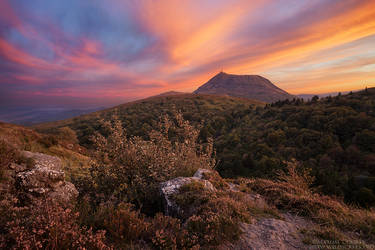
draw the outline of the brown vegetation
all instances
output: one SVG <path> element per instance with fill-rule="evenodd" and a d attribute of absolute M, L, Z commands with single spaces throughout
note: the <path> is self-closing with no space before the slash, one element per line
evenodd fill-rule
<path fill-rule="evenodd" d="M 184 216 L 177 218 L 163 215 L 159 190 L 160 183 L 180 176 L 192 176 L 198 168 L 205 167 L 211 169 L 215 166 L 213 143 L 209 138 L 204 144 L 199 142 L 200 136 L 199 130 L 183 120 L 181 113 L 172 118 L 164 117 L 160 120 L 159 129 L 150 131 L 147 139 L 128 136 L 119 121 L 115 119 L 111 122 L 102 122 L 101 133 L 93 138 L 97 146 L 91 165 L 86 175 L 72 175 L 72 179 L 80 193 L 76 203 L 62 205 L 50 200 L 42 199 L 35 205 L 24 205 L 16 197 L 17 191 L 1 192 L 0 213 L 4 215 L 0 219 L 0 247 L 13 249 L 32 248 L 65 249 L 79 248 L 94 249 L 150 249 L 186 249 L 213 248 L 240 239 L 242 232 L 242 223 L 251 223 L 263 217 L 283 218 L 278 209 L 307 217 L 317 226 L 308 230 L 301 231 L 306 237 L 305 243 L 314 238 L 347 240 L 360 238 L 370 243 L 374 241 L 375 216 L 374 211 L 354 208 L 330 197 L 317 194 L 310 189 L 313 180 L 308 171 L 300 171 L 295 162 L 289 165 L 286 173 L 279 172 L 279 182 L 265 179 L 239 179 L 231 181 L 239 185 L 239 190 L 222 178 L 214 171 L 200 171 L 204 180 L 208 180 L 215 188 L 210 191 L 204 188 L 201 182 L 192 182 L 179 188 L 179 192 L 173 197 L 178 205 L 184 212 Z M 0 142 L 0 148 L 2 169 L 7 169 L 11 163 L 22 162 L 18 157 L 20 151 L 6 142 Z M 254 199 L 254 193 L 260 193 L 269 204 L 258 205 Z M 49 152 L 53 150 L 62 150 L 60 135 L 59 145 L 48 148 Z M 65 136 L 71 137 L 72 131 L 64 128 Z"/>
<path fill-rule="evenodd" d="M 247 192 L 251 193 L 255 192 L 260 194 L 266 199 L 268 203 L 273 205 L 282 210 L 291 212 L 308 218 L 315 222 L 321 226 L 320 231 L 316 235 L 331 235 L 335 239 L 344 234 L 359 236 L 362 239 L 373 243 L 375 239 L 375 211 L 371 210 L 361 209 L 351 206 L 331 197 L 318 194 L 313 192 L 309 187 L 313 181 L 308 175 L 306 171 L 301 174 L 296 169 L 296 164 L 289 164 L 288 169 L 288 174 L 281 174 L 280 181 L 273 181 L 265 179 L 241 179 L 237 181 L 241 184 L 241 190 Z"/>

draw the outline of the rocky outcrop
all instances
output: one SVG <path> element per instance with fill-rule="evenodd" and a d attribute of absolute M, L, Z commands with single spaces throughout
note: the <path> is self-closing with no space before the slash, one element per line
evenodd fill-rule
<path fill-rule="evenodd" d="M 269 215 L 267 216 L 255 215 L 250 223 L 240 223 L 241 235 L 237 241 L 231 243 L 227 242 L 217 247 L 217 249 L 252 249 L 257 250 L 280 249 L 303 249 L 307 246 L 303 244 L 303 236 L 300 232 L 301 229 L 308 228 L 312 226 L 303 218 L 286 213 L 274 217 Z M 183 208 L 178 206 L 175 201 L 182 192 L 181 187 L 194 181 L 199 182 L 204 185 L 197 185 L 205 191 L 209 191 L 214 195 L 231 193 L 236 197 L 241 197 L 242 201 L 252 205 L 255 211 L 266 211 L 270 207 L 261 195 L 254 193 L 242 193 L 237 184 L 232 183 L 228 183 L 218 175 L 216 171 L 205 169 L 198 169 L 192 177 L 180 177 L 161 183 L 160 190 L 164 203 L 164 211 L 167 215 L 177 217 L 184 220 L 187 213 L 190 217 L 194 212 L 194 205 L 188 206 L 188 208 Z M 241 196 L 236 196 L 236 194 L 241 193 Z M 222 185 L 223 181 L 227 185 Z M 187 212 L 186 209 L 191 210 Z"/>
<path fill-rule="evenodd" d="M 212 170 L 200 169 L 191 177 L 180 177 L 164 182 L 160 184 L 160 190 L 163 201 L 165 215 L 180 217 L 182 212 L 180 207 L 176 203 L 173 198 L 174 195 L 178 194 L 179 190 L 181 187 L 194 181 L 202 183 L 204 188 L 209 191 L 215 192 L 216 190 L 212 183 L 206 180 L 202 179 L 202 173 Z"/>
<path fill-rule="evenodd" d="M 30 201 L 42 196 L 51 198 L 60 202 L 66 203 L 74 199 L 78 196 L 78 192 L 72 183 L 65 181 L 65 174 L 62 170 L 62 161 L 57 157 L 51 156 L 39 153 L 24 151 L 23 155 L 28 158 L 32 158 L 36 164 L 30 169 L 21 171 L 16 174 L 16 185 L 19 191 L 23 192 L 25 197 Z M 20 167 L 16 168 L 20 170 Z"/>

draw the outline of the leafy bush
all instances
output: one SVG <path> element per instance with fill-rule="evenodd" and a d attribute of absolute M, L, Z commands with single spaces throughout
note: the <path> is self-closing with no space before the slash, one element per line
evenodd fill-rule
<path fill-rule="evenodd" d="M 17 150 L 9 144 L 2 140 L 0 140 L 0 164 L 1 168 L 5 168 L 9 167 L 10 164 L 16 161 L 16 160 L 19 156 L 19 154 Z"/>
<path fill-rule="evenodd" d="M 3 230 L 0 235 L 0 248 L 15 249 L 84 249 L 111 249 L 105 242 L 105 231 L 100 231 L 94 232 L 90 229 L 84 227 L 80 227 L 77 222 L 78 214 L 69 208 L 64 208 L 51 200 L 40 201 L 39 204 L 20 208 L 17 204 L 17 199 L 3 199 L 0 204 L 1 211 L 6 215 L 11 215 L 7 218 L 1 220 Z"/>
<path fill-rule="evenodd" d="M 17 157 L 18 157 L 18 153 L 15 148 L 11 147 L 9 144 L 2 140 L 0 142 L 0 180 L 1 180 L 5 177 L 5 173 L 6 169 L 10 166 L 11 163 L 15 162 Z"/>
<path fill-rule="evenodd" d="M 218 245 L 226 241 L 233 242 L 238 239 L 242 232 L 240 228 L 240 222 L 250 222 L 251 217 L 249 212 L 250 208 L 245 203 L 233 200 L 227 196 L 221 197 L 217 196 L 213 197 L 207 202 L 200 206 L 195 214 L 188 218 L 187 223 L 188 231 L 198 239 L 200 245 Z"/>
<path fill-rule="evenodd" d="M 51 135 L 45 135 L 39 139 L 38 142 L 47 148 L 49 148 L 58 144 L 58 141 L 55 136 Z"/>
<path fill-rule="evenodd" d="M 230 191 L 221 191 L 213 192 L 205 188 L 202 182 L 194 181 L 179 188 L 179 192 L 173 198 L 185 216 L 187 228 L 189 235 L 197 239 L 199 245 L 207 245 L 211 246 L 220 244 L 227 241 L 232 242 L 238 239 L 242 232 L 240 226 L 240 222 L 251 222 L 252 203 L 245 199 L 244 195 L 236 194 Z"/>
<path fill-rule="evenodd" d="M 117 199 L 119 202 L 124 201 L 133 203 L 147 213 L 153 213 L 159 210 L 160 204 L 159 193 L 158 188 L 160 183 L 178 176 L 191 176 L 199 168 L 213 168 L 215 163 L 213 147 L 211 139 L 204 145 L 198 143 L 199 130 L 190 125 L 188 122 L 184 121 L 181 114 L 176 114 L 175 121 L 171 121 L 168 117 L 163 117 L 160 122 L 159 127 L 159 131 L 154 130 L 150 132 L 148 141 L 144 140 L 139 137 L 134 137 L 128 138 L 120 122 L 116 119 L 113 123 L 107 122 L 102 123 L 102 129 L 106 135 L 97 134 L 94 139 L 97 145 L 96 162 L 93 163 L 90 171 L 91 175 L 91 180 L 85 180 L 91 183 L 92 187 L 87 189 L 88 192 L 92 188 L 91 195 L 96 197 L 100 193 L 106 200 L 110 197 Z"/>
<path fill-rule="evenodd" d="M 20 164 L 24 165 L 28 168 L 31 168 L 34 164 L 35 163 L 33 159 L 24 157 L 16 147 L 15 147 L 3 140 L 0 140 L 0 180 L 2 180 L 5 176 L 5 172 L 9 167 L 12 163 Z"/>

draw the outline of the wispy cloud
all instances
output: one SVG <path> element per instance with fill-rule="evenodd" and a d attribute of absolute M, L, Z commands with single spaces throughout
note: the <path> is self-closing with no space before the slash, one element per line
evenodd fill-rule
<path fill-rule="evenodd" d="M 313 93 L 357 89 L 375 83 L 374 63 L 375 59 L 375 2 L 371 0 L 334 0 L 330 1 L 262 0 L 249 1 L 235 0 L 174 1 L 170 0 L 154 1 L 150 0 L 130 1 L 111 0 L 107 1 L 55 0 L 48 1 L 2 0 L 0 6 L 0 92 L 5 93 L 9 102 L 12 98 L 21 102 L 32 100 L 38 101 L 38 97 L 53 102 L 55 97 L 62 101 L 71 98 L 81 98 L 82 102 L 117 103 L 170 90 L 192 91 L 218 71 L 222 69 L 231 73 L 246 74 L 263 74 L 281 87 L 293 93 L 309 92 Z"/>

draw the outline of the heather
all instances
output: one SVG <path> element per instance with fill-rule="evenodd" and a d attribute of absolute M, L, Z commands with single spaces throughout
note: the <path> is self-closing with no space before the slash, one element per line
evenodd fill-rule
<path fill-rule="evenodd" d="M 324 186 L 319 185 L 316 169 L 295 158 L 283 162 L 283 169 L 271 168 L 273 177 L 267 178 L 258 177 L 225 179 L 216 171 L 222 167 L 215 145 L 215 139 L 204 133 L 205 123 L 192 123 L 185 119 L 183 112 L 174 112 L 169 115 L 161 115 L 146 136 L 135 136 L 127 129 L 118 115 L 98 120 L 99 129 L 90 135 L 91 147 L 84 149 L 72 129 L 66 127 L 58 129 L 55 134 L 40 134 L 34 131 L 21 130 L 26 141 L 13 141 L 3 136 L 1 143 L 1 215 L 0 247 L 12 249 L 44 248 L 49 249 L 208 249 L 232 246 L 248 246 L 252 244 L 251 240 L 243 240 L 260 230 L 266 230 L 268 223 L 274 228 L 274 234 L 283 232 L 277 225 L 282 225 L 291 231 L 295 222 L 299 229 L 295 233 L 301 244 L 311 244 L 317 239 L 348 241 L 362 240 L 363 245 L 373 243 L 375 238 L 375 212 L 366 204 L 349 204 L 344 198 L 325 195 Z M 33 150 L 57 156 L 66 174 L 62 175 L 60 170 L 53 169 L 46 173 L 58 174 L 73 183 L 79 194 L 63 202 L 44 190 L 55 190 L 47 185 L 43 190 L 37 189 L 39 195 L 19 188 L 19 174 L 38 169 L 33 160 L 24 156 L 33 154 L 24 152 L 31 144 Z M 177 213 L 169 213 L 166 209 L 166 194 L 161 191 L 161 184 L 175 179 L 188 181 L 167 198 L 173 200 Z M 284 235 L 274 237 L 275 244 L 283 240 Z M 263 240 L 254 235 L 252 241 L 256 244 Z M 65 180 L 58 179 L 50 185 L 60 185 Z M 357 205 L 365 205 L 369 208 L 362 208 Z M 290 219 L 292 214 L 298 219 Z"/>
<path fill-rule="evenodd" d="M 265 104 L 245 99 L 195 94 L 195 95 L 184 94 L 180 95 L 155 97 L 118 106 L 114 108 L 64 121 L 41 125 L 37 128 L 45 132 L 61 127 L 69 127 L 76 132 L 81 145 L 92 147 L 90 136 L 96 131 L 101 132 L 100 119 L 110 120 L 115 114 L 126 129 L 129 136 L 138 136 L 148 140 L 149 132 L 156 129 L 160 115 L 167 114 L 172 115 L 172 109 L 180 110 L 184 119 L 195 125 L 202 124 L 198 135 L 203 142 L 212 137 L 216 153 L 217 169 L 221 176 L 228 178 L 253 177 L 275 179 L 279 170 L 285 169 L 286 162 L 296 159 L 306 169 L 312 169 L 311 173 L 315 178 L 313 185 L 320 188 L 320 192 L 327 195 L 339 197 L 349 204 L 354 203 L 363 207 L 370 207 L 375 204 L 374 173 L 375 118 L 373 110 L 375 103 L 375 88 L 370 88 L 359 92 L 323 98 L 315 97 L 308 101 L 297 98 Z"/>

